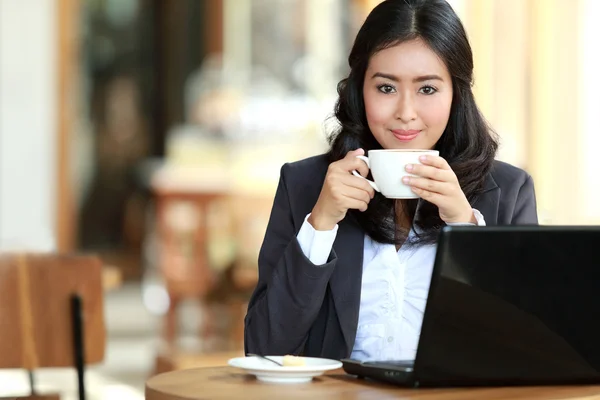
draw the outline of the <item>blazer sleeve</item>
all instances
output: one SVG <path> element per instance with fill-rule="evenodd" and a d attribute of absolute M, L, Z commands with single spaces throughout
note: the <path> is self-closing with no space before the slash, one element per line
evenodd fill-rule
<path fill-rule="evenodd" d="M 328 283 L 335 266 L 337 258 L 333 250 L 326 264 L 317 266 L 312 263 L 304 254 L 296 238 L 297 232 L 294 221 L 286 178 L 289 173 L 289 164 L 282 167 L 278 186 L 264 240 L 260 250 L 258 262 L 259 274 L 257 286 L 250 300 L 245 320 L 244 341 L 245 352 L 266 355 L 300 354 L 303 350 L 310 329 L 317 317 L 324 299 Z"/>
<path fill-rule="evenodd" d="M 530 175 L 527 176 L 523 184 L 520 188 L 517 196 L 511 224 L 516 225 L 537 225 L 538 221 L 536 199 L 533 181 Z"/>

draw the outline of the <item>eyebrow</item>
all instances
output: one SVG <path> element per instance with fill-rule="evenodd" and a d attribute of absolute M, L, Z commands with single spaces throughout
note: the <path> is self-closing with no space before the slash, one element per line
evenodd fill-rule
<path fill-rule="evenodd" d="M 432 80 L 438 80 L 443 81 L 443 80 L 440 76 L 433 74 L 429 75 L 426 75 L 417 77 L 413 79 L 413 82 L 420 82 Z M 400 79 L 394 75 L 385 73 L 377 72 L 372 76 L 372 78 L 376 78 L 378 77 L 391 80 L 391 81 L 398 82 L 400 81 Z"/>

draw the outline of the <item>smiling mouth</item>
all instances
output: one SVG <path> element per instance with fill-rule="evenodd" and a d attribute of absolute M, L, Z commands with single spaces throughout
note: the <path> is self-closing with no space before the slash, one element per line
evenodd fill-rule
<path fill-rule="evenodd" d="M 422 130 L 393 130 L 391 131 L 396 138 L 397 139 L 402 142 L 407 142 L 411 141 L 417 137 L 421 131 Z"/>

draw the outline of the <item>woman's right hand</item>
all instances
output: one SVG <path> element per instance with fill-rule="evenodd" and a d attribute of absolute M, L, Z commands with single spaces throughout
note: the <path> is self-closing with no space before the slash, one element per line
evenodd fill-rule
<path fill-rule="evenodd" d="M 315 230 L 330 230 L 345 217 L 348 209 L 357 209 L 364 212 L 368 207 L 369 202 L 374 196 L 374 190 L 366 180 L 352 175 L 353 170 L 357 171 L 365 178 L 369 171 L 367 165 L 355 156 L 364 155 L 363 148 L 348 152 L 344 158 L 329 165 L 321 192 L 308 220 Z"/>

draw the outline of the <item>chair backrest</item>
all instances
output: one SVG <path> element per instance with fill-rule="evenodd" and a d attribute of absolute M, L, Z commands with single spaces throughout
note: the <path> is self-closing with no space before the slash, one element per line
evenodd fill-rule
<path fill-rule="evenodd" d="M 0 254 L 0 368 L 21 368 L 31 370 L 44 367 L 70 367 L 75 365 L 73 325 L 71 299 L 72 295 L 79 295 L 82 301 L 83 321 L 83 339 L 86 364 L 99 363 L 104 357 L 106 335 L 104 322 L 102 278 L 102 263 L 97 257 L 84 255 L 34 254 L 11 254 Z"/>
<path fill-rule="evenodd" d="M 210 204 L 222 195 L 218 192 L 188 192 L 170 191 L 166 189 L 155 189 L 157 205 L 157 233 L 159 253 L 159 266 L 168 291 L 172 296 L 181 298 L 190 297 L 202 297 L 210 292 L 216 282 L 216 273 L 210 268 L 207 251 L 208 231 L 207 223 Z"/>

